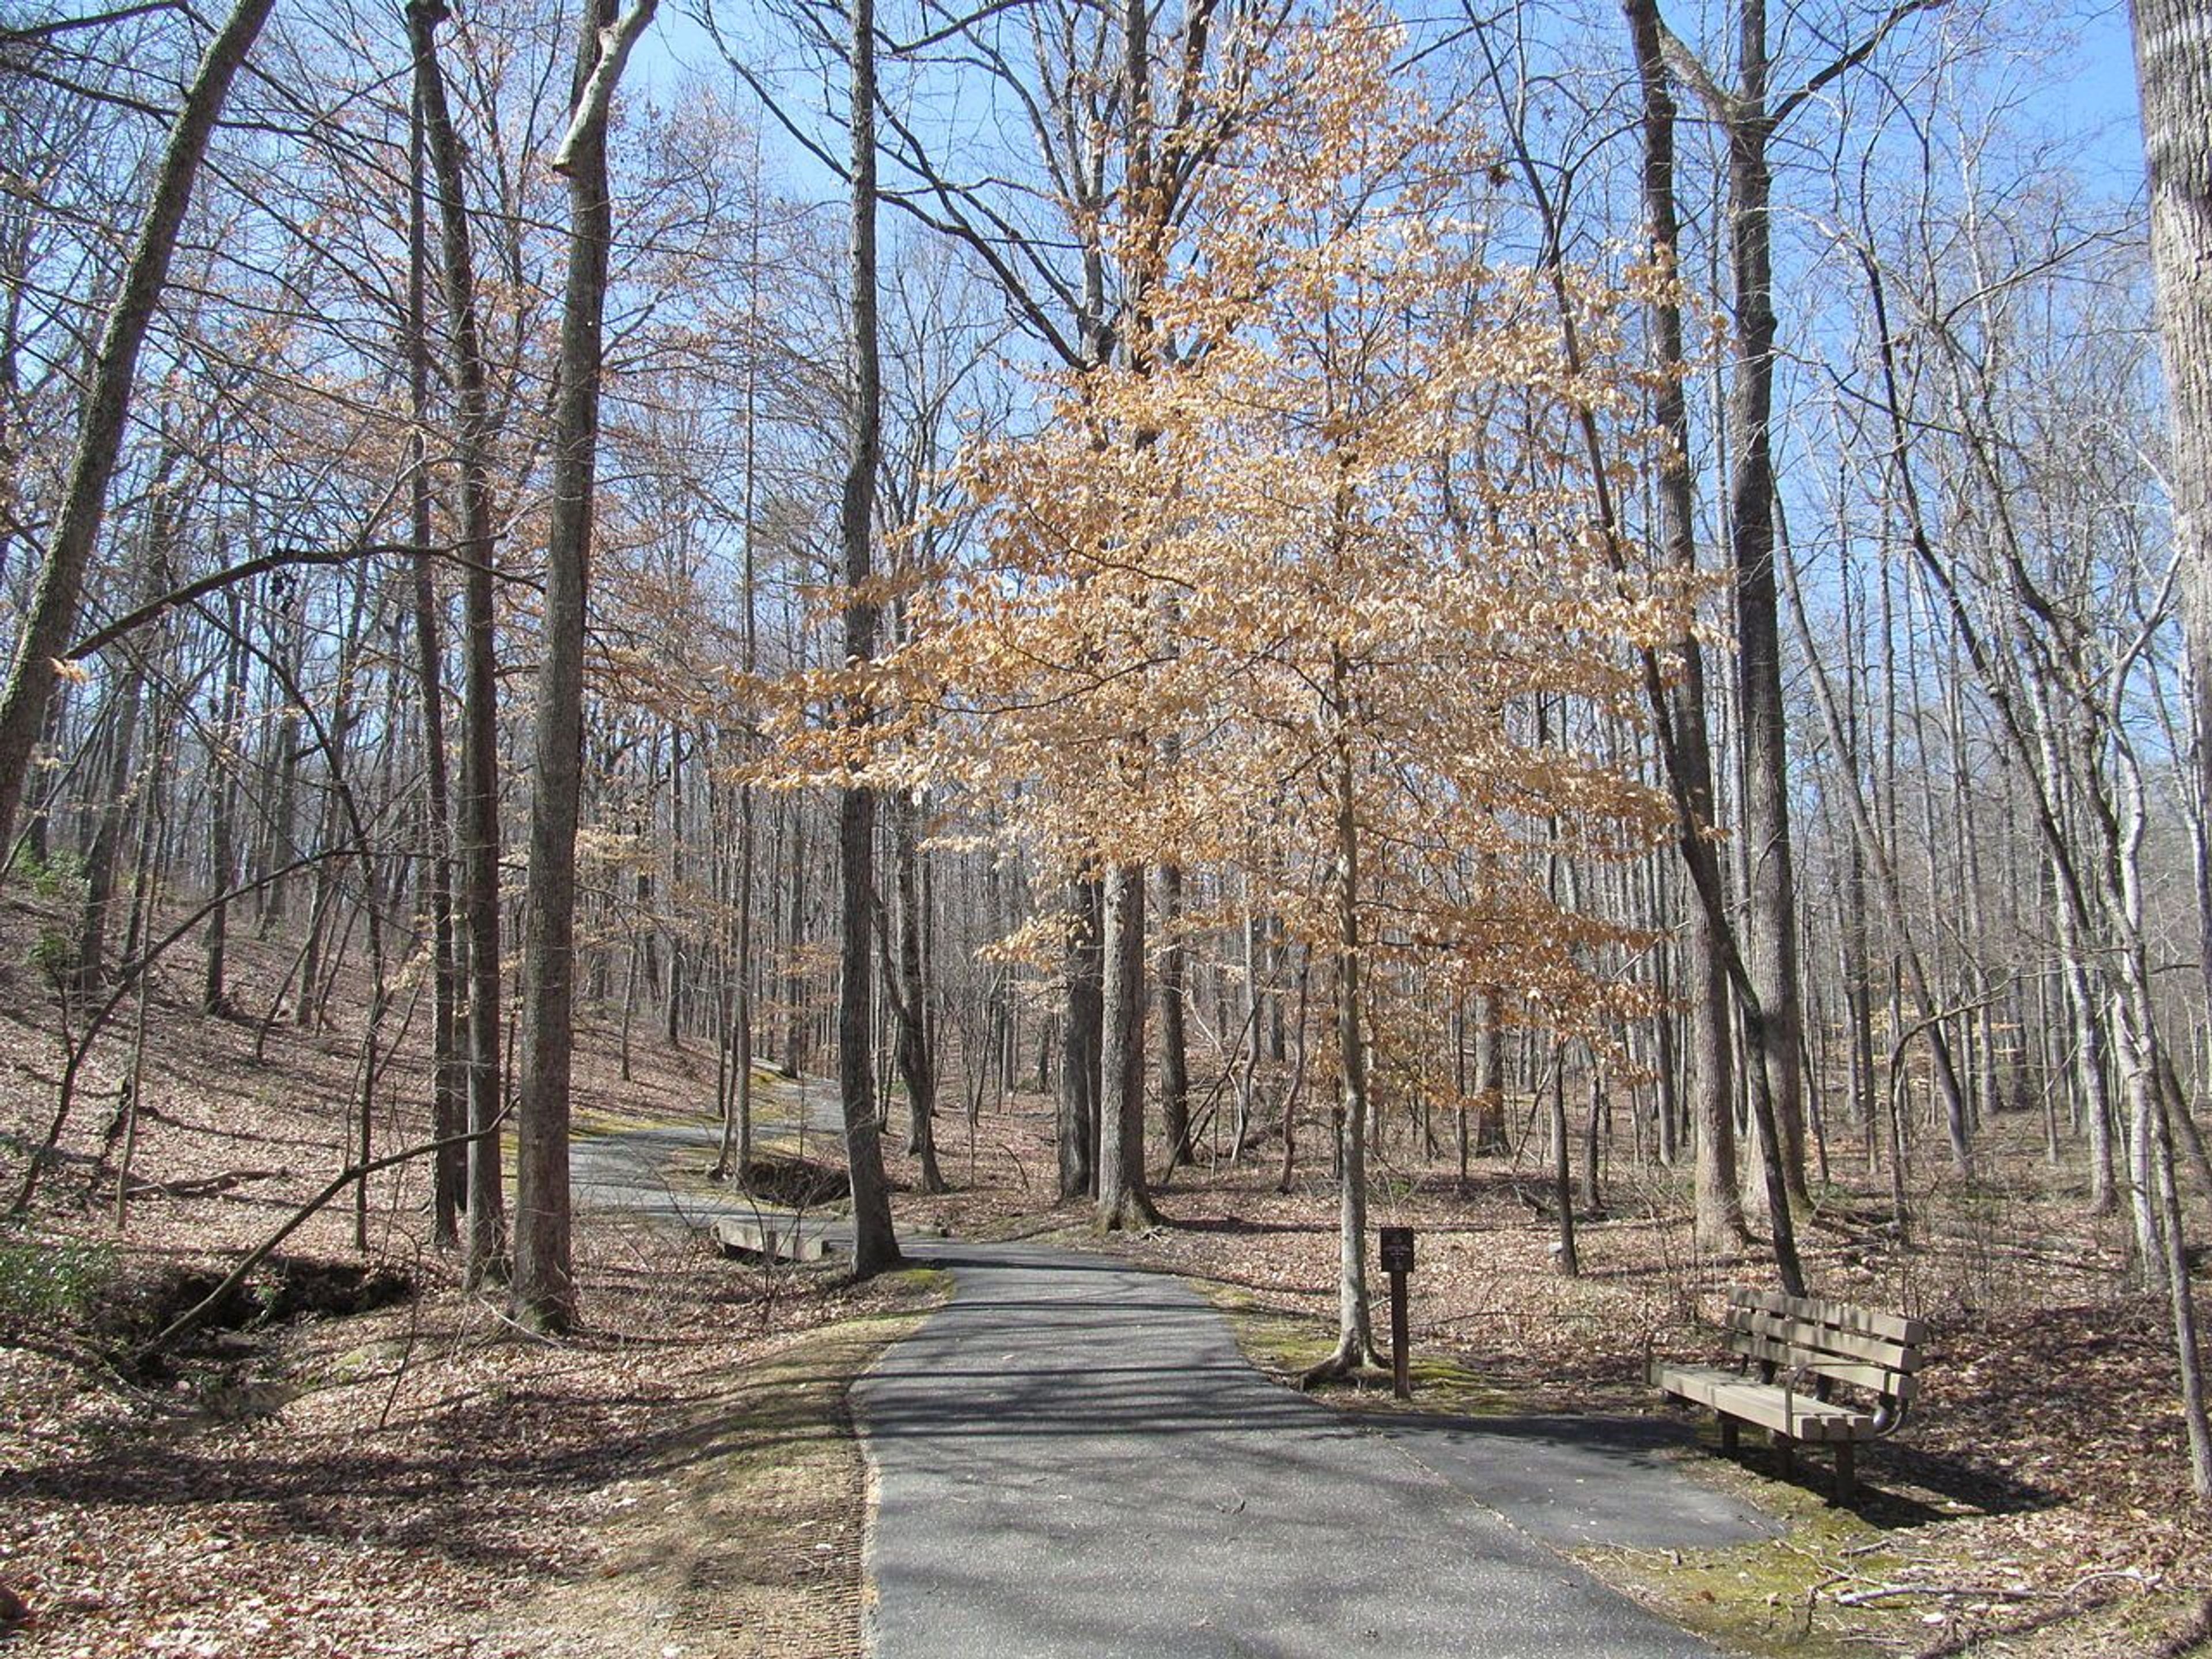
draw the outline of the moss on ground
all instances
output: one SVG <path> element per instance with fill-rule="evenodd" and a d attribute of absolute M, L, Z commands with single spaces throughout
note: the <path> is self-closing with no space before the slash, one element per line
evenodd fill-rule
<path fill-rule="evenodd" d="M 1528 1402 L 1454 1358 L 1435 1354 L 1416 1354 L 1408 1364 L 1412 1401 L 1397 1401 L 1389 1370 L 1365 1370 L 1311 1389 L 1316 1397 L 1332 1404 L 1366 1410 L 1459 1416 L 1501 1416 L 1530 1409 Z M 1247 1291 L 1216 1281 L 1192 1280 L 1193 1285 L 1224 1313 L 1242 1352 L 1262 1372 L 1291 1387 L 1335 1350 L 1336 1328 L 1322 1319 L 1270 1306 Z"/>
<path fill-rule="evenodd" d="M 1686 1455 L 1685 1471 L 1770 1514 L 1786 1529 L 1774 1539 L 1709 1551 L 1607 1548 L 1575 1552 L 1576 1559 L 1607 1583 L 1728 1652 L 1836 1659 L 1875 1651 L 2066 1656 L 2066 1659 L 2177 1659 L 2212 1651 L 2212 1606 L 2189 1594 L 2158 1590 L 2145 1595 L 2133 1582 L 2116 1583 L 2112 1597 L 2073 1597 L 2022 1584 L 2014 1591 L 1996 1563 L 1977 1567 L 1932 1562 L 1917 1545 L 1911 1524 L 1884 1511 L 1893 1498 L 1863 1487 L 1860 1504 L 1841 1509 L 1827 1500 L 1828 1456 L 1819 1451 L 1801 1452 L 1796 1479 L 1782 1479 L 1763 1449 L 1752 1447 L 1747 1464 L 1715 1455 L 1718 1434 L 1708 1422 L 1700 1450 Z"/>
<path fill-rule="evenodd" d="M 1695 1465 L 1700 1477 L 1719 1483 L 1783 1522 L 1786 1530 L 1777 1538 L 1711 1551 L 1606 1548 L 1577 1553 L 1577 1559 L 1601 1577 L 1670 1620 L 1730 1651 L 1756 1654 L 1787 1653 L 1817 1659 L 1864 1654 L 1872 1634 L 1887 1629 L 1905 1638 L 1917 1630 L 1923 1608 L 1853 1608 L 1846 1623 L 1834 1603 L 1823 1598 L 1855 1574 L 1875 1581 L 1905 1565 L 1881 1529 L 1804 1486 L 1768 1479 L 1717 1459 Z"/>

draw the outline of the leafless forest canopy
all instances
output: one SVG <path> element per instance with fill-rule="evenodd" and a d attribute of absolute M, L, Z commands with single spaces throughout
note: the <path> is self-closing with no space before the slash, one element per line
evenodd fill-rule
<path fill-rule="evenodd" d="M 1638 0 L 1536 8 L 1203 0 L 644 3 L 238 2 L 0 11 L 0 629 L 15 643 L 0 738 L 11 938 L 5 1009 L 28 1047 L 0 1133 L 11 1228 L 125 1229 L 147 1017 L 343 1037 L 310 1182 L 368 1236 L 368 1166 L 396 1158 L 426 1242 L 544 1331 L 590 1317 L 571 1253 L 568 1148 L 592 1109 L 571 1049 L 697 1056 L 695 1121 L 723 1126 L 717 1176 L 743 1186 L 771 1138 L 761 1067 L 836 1079 L 863 1275 L 898 1259 L 884 1160 L 923 1194 L 973 1182 L 955 1144 L 1025 1099 L 1039 1128 L 1036 1188 L 1112 1232 L 1173 1220 L 1175 1185 L 1236 1170 L 1329 1217 L 1337 1372 L 1375 1359 L 1369 1203 L 1384 1177 L 1456 1194 L 1508 1170 L 1565 1281 L 1604 1216 L 1639 1206 L 1730 1279 L 1953 1312 L 1980 1295 L 1911 1266 L 1960 1242 L 2069 1264 L 2014 1297 L 2154 1309 L 2183 1431 L 2164 1452 L 2212 1495 L 2191 1275 L 2206 1221 L 2212 902 L 2205 842 L 2212 295 L 2202 292 L 2212 172 L 2201 5 L 2139 5 L 2142 128 L 2121 17 L 1931 0 Z"/>

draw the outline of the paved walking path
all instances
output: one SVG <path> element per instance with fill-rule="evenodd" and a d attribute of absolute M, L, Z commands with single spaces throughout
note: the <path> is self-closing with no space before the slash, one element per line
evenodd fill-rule
<path fill-rule="evenodd" d="M 1361 1652 L 1401 1659 L 1710 1659 L 1714 1650 L 1602 1588 L 1551 1546 L 1711 1547 L 1771 1534 L 1761 1516 L 1686 1479 L 1655 1454 L 1680 1437 L 1666 1423 L 1563 1418 L 1467 1419 L 1380 1415 L 1353 1420 L 1264 1378 L 1242 1358 L 1222 1316 L 1179 1281 L 1085 1253 L 907 1240 L 908 1255 L 952 1269 L 957 1291 L 860 1382 L 854 1400 L 878 1494 L 869 1539 L 872 1651 L 881 1659 L 1329 1659 Z M 580 1202 L 694 1227 L 755 1211 L 742 1197 L 699 1192 L 671 1170 L 712 1155 L 712 1130 L 628 1131 L 574 1145 L 572 1165 Z"/>
<path fill-rule="evenodd" d="M 1765 1534 L 1759 1516 L 1686 1480 L 1652 1455 L 1666 1429 L 1580 1425 L 1570 1419 L 1391 1419 L 1357 1423 L 1264 1379 L 1240 1357 L 1222 1316 L 1177 1281 L 1080 1254 L 946 1243 L 911 1251 L 956 1270 L 957 1296 L 886 1354 L 855 1391 L 856 1413 L 878 1481 L 868 1565 L 874 1592 L 872 1650 L 884 1659 L 1290 1659 L 1360 1654 L 1523 1659 L 1674 1659 L 1713 1650 L 1603 1588 L 1545 1546 L 1547 1542 L 1705 1546 Z"/>
<path fill-rule="evenodd" d="M 707 1230 L 723 1218 L 775 1224 L 781 1231 L 824 1237 L 835 1247 L 850 1248 L 851 1227 L 841 1216 L 821 1211 L 799 1216 L 788 1210 L 760 1203 L 741 1191 L 706 1180 L 721 1146 L 720 1126 L 710 1124 L 623 1130 L 611 1133 L 580 1135 L 570 1143 L 570 1172 L 575 1201 L 582 1207 L 626 1213 L 651 1222 Z M 842 1116 L 834 1090 L 816 1080 L 777 1080 L 769 1085 L 783 1094 L 784 1115 L 757 1125 L 757 1146 L 763 1151 L 842 1158 Z"/>

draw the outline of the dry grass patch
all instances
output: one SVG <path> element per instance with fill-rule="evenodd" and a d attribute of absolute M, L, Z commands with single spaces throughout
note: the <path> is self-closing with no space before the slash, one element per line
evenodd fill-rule
<path fill-rule="evenodd" d="M 660 1474 L 623 1485 L 599 1540 L 605 1559 L 590 1575 L 535 1595 L 490 1632 L 493 1642 L 535 1655 L 601 1654 L 610 1637 L 627 1632 L 635 1651 L 732 1659 L 804 1654 L 814 1659 L 856 1659 L 861 1650 L 862 1554 L 868 1480 L 848 1407 L 850 1385 L 887 1346 L 918 1322 L 918 1310 L 945 1295 L 948 1275 L 915 1268 L 878 1282 L 892 1307 L 802 1335 L 756 1362 L 726 1395 L 686 1404 L 675 1413 Z"/>

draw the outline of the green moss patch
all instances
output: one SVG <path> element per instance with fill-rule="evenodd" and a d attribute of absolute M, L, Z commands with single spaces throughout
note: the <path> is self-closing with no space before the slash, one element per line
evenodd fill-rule
<path fill-rule="evenodd" d="M 1888 1650 L 1911 1650 L 1925 1607 L 1844 1607 L 1832 1601 L 1832 1593 L 1857 1579 L 1877 1583 L 1902 1568 L 1905 1557 L 1891 1549 L 1884 1534 L 1850 1511 L 1832 1507 L 1819 1493 L 1780 1480 L 1761 1480 L 1730 1463 L 1711 1461 L 1698 1469 L 1784 1521 L 1788 1530 L 1777 1539 L 1711 1551 L 1650 1551 L 1610 1548 L 1578 1553 L 1578 1559 L 1601 1577 L 1678 1624 L 1734 1652 L 1802 1654 L 1815 1659 L 1868 1653 L 1870 1638 Z M 1881 1633 L 1899 1638 L 1894 1650 Z"/>
<path fill-rule="evenodd" d="M 1393 1392 L 1393 1378 L 1388 1370 L 1367 1370 L 1321 1385 L 1311 1392 L 1332 1404 L 1359 1409 L 1458 1416 L 1501 1416 L 1530 1409 L 1528 1402 L 1451 1357 L 1416 1352 L 1407 1366 L 1413 1399 L 1400 1401 Z M 1194 1279 L 1194 1285 L 1226 1315 L 1239 1348 L 1257 1370 L 1291 1387 L 1335 1350 L 1338 1334 L 1333 1322 L 1269 1305 L 1243 1289 L 1215 1282 Z"/>

